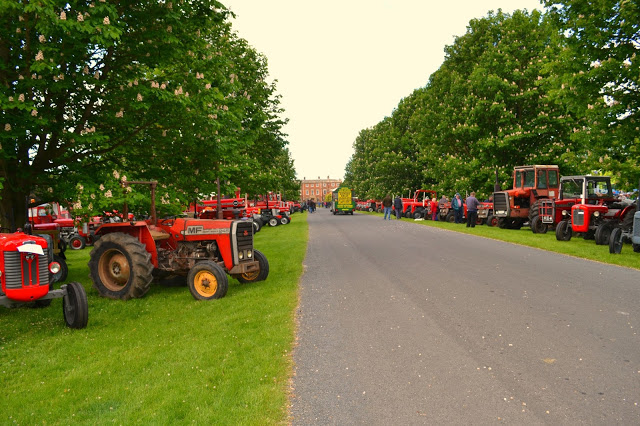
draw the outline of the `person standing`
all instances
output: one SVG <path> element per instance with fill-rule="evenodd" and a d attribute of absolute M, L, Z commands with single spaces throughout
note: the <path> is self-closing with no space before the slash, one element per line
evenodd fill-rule
<path fill-rule="evenodd" d="M 452 200 L 451 205 L 454 211 L 454 220 L 456 224 L 460 224 L 464 222 L 462 222 L 463 214 L 463 202 L 459 193 L 456 193 L 453 199 Z"/>
<path fill-rule="evenodd" d="M 391 220 L 391 213 L 393 202 L 390 196 L 388 195 L 383 199 L 382 204 L 384 208 L 384 216 L 383 220 L 387 220 L 385 219 Z"/>
<path fill-rule="evenodd" d="M 477 220 L 477 213 L 478 207 L 480 203 L 475 196 L 475 192 L 471 192 L 470 196 L 466 198 L 467 212 L 467 222 L 466 227 L 475 227 Z"/>
<path fill-rule="evenodd" d="M 398 220 L 401 219 L 403 212 L 402 200 L 401 200 L 399 196 L 395 196 L 397 197 L 394 200 L 394 207 L 396 214 L 396 216 Z"/>
<path fill-rule="evenodd" d="M 442 209 L 446 208 L 446 204 L 449 202 L 448 198 L 444 195 L 443 194 L 440 200 L 439 199 L 437 215 L 437 220 L 439 220 L 441 212 Z"/>
<path fill-rule="evenodd" d="M 430 206 L 432 218 L 433 221 L 437 221 L 438 219 L 438 202 L 437 202 L 435 197 L 434 197 L 431 199 Z"/>

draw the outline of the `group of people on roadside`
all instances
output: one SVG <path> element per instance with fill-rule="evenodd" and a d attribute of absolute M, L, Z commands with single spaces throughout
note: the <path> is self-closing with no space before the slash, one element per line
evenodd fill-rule
<path fill-rule="evenodd" d="M 395 211 L 396 219 L 401 219 L 403 210 L 402 199 L 398 196 L 392 201 L 391 197 L 388 195 L 381 201 L 384 209 L 384 215 L 383 220 L 391 220 L 392 214 L 392 206 Z M 466 223 L 466 227 L 475 227 L 477 220 L 478 208 L 480 203 L 475 196 L 475 192 L 472 192 L 466 199 L 467 212 Z M 459 224 L 463 223 L 465 201 L 463 201 L 459 193 L 456 193 L 451 201 L 451 207 L 454 213 L 454 222 Z M 439 212 L 449 201 L 447 197 L 443 195 L 441 199 L 437 202 L 435 197 L 431 199 L 430 204 L 432 220 L 437 221 L 439 216 Z"/>

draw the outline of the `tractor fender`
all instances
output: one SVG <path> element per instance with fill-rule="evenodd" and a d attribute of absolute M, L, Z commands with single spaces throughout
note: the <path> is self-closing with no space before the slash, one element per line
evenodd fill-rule
<path fill-rule="evenodd" d="M 135 222 L 127 222 L 105 223 L 96 229 L 95 234 L 98 238 L 107 234 L 116 232 L 128 234 L 139 240 L 145 246 L 147 251 L 151 254 L 151 260 L 154 267 L 158 267 L 158 258 L 156 245 L 148 225 L 145 221 L 139 221 Z"/>

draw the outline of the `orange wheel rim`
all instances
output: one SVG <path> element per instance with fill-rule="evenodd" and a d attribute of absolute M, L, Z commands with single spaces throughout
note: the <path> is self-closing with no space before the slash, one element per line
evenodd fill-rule
<path fill-rule="evenodd" d="M 242 277 L 247 280 L 250 281 L 251 281 L 257 278 L 260 271 L 258 270 L 259 271 L 255 271 L 247 273 L 242 274 Z"/>
<path fill-rule="evenodd" d="M 208 271 L 199 271 L 196 275 L 194 279 L 194 287 L 197 293 L 204 297 L 209 297 L 213 296 L 216 292 L 218 287 L 218 283 L 216 277 L 212 272 Z"/>

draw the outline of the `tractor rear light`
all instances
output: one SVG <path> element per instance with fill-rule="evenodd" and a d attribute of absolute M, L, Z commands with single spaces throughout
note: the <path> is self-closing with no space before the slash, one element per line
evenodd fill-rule
<path fill-rule="evenodd" d="M 60 263 L 56 262 L 51 262 L 49 265 L 49 271 L 53 274 L 57 274 L 61 269 Z"/>

